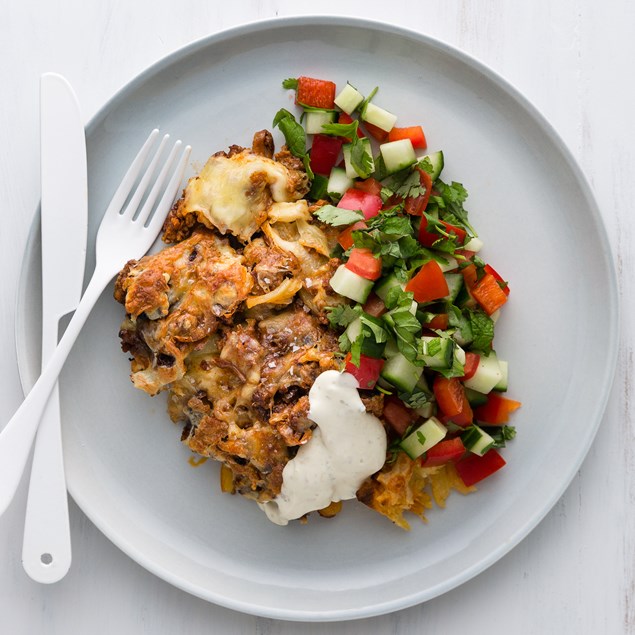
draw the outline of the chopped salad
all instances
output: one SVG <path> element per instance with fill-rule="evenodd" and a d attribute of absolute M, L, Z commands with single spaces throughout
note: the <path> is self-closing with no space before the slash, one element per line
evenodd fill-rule
<path fill-rule="evenodd" d="M 469 488 L 506 465 L 499 450 L 517 434 L 509 419 L 521 403 L 508 397 L 508 363 L 499 357 L 494 346 L 495 324 L 511 293 L 507 282 L 481 253 L 483 244 L 469 220 L 465 204 L 468 194 L 462 183 L 442 179 L 445 160 L 442 150 L 430 152 L 422 125 L 399 125 L 396 116 L 376 103 L 377 87 L 365 95 L 349 82 L 338 91 L 335 82 L 307 77 L 285 79 L 282 88 L 295 91 L 296 114 L 281 108 L 272 122 L 283 134 L 289 151 L 301 160 L 312 183 L 308 198 L 315 203 L 315 218 L 339 231 L 336 257 L 342 261 L 330 281 L 331 288 L 351 302 L 328 310 L 329 325 L 338 332 L 344 370 L 356 377 L 360 391 L 372 391 L 384 394 L 383 419 L 389 431 L 389 462 L 402 452 L 425 468 L 453 463 L 462 482 Z"/>

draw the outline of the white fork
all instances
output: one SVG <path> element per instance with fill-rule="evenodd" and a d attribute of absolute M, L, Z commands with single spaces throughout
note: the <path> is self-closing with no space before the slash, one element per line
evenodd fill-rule
<path fill-rule="evenodd" d="M 6 510 L 18 487 L 46 403 L 66 359 L 90 312 L 103 291 L 126 261 L 143 257 L 155 240 L 180 186 L 191 147 L 185 147 L 177 160 L 177 156 L 182 145 L 181 141 L 176 141 L 153 184 L 153 176 L 158 166 L 169 135 L 164 136 L 144 173 L 144 165 L 159 134 L 159 130 L 153 130 L 131 165 L 105 213 L 96 237 L 96 266 L 92 277 L 75 312 L 49 362 L 19 408 L 0 434 L 0 515 Z M 141 204 L 148 189 L 152 185 L 145 201 Z M 156 202 L 163 191 L 160 201 Z"/>

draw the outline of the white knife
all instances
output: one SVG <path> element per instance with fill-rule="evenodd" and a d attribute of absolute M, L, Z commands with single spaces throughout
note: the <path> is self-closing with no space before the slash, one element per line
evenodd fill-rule
<path fill-rule="evenodd" d="M 77 99 L 68 81 L 59 74 L 48 73 L 41 76 L 40 108 L 41 140 L 41 221 L 42 255 L 42 365 L 46 363 L 57 344 L 60 318 L 75 309 L 81 297 L 86 251 L 87 229 L 87 177 L 85 132 Z M 64 577 L 71 564 L 71 548 L 67 493 L 63 459 L 60 419 L 59 395 L 57 385 L 51 394 L 36 437 L 26 512 L 22 558 L 24 569 L 31 578 L 42 583 L 53 583 Z"/>

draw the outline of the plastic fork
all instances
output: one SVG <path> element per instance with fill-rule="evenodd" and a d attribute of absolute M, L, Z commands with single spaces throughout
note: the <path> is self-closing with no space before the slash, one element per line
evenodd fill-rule
<path fill-rule="evenodd" d="M 170 135 L 163 136 L 145 171 L 144 167 L 160 132 L 154 129 L 131 165 L 105 213 L 96 237 L 96 266 L 92 277 L 74 314 L 47 365 L 19 408 L 0 434 L 0 515 L 4 512 L 12 500 L 24 470 L 44 408 L 71 349 L 98 298 L 126 261 L 142 257 L 154 243 L 181 184 L 191 148 L 187 146 L 181 151 L 182 141 L 175 141 L 167 158 L 161 162 Z M 153 176 L 161 166 L 158 176 Z"/>

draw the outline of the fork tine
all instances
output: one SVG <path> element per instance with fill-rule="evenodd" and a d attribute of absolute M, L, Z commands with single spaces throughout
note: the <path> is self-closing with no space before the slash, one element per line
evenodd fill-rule
<path fill-rule="evenodd" d="M 174 146 L 168 160 L 165 164 L 149 196 L 144 208 L 139 215 L 139 220 L 143 220 L 147 227 L 151 232 L 158 233 L 167 213 L 171 207 L 182 181 L 185 169 L 191 149 L 189 145 L 185 147 L 176 165 L 172 170 L 170 179 L 165 187 L 164 193 L 158 204 L 154 207 L 154 203 L 170 174 L 170 170 L 179 149 L 182 144 L 179 140 Z M 153 206 L 155 211 L 153 216 L 150 218 Z"/>
<path fill-rule="evenodd" d="M 145 195 L 162 154 L 169 137 L 167 133 L 162 139 L 153 157 L 145 171 L 132 196 L 126 208 L 122 210 L 121 215 L 130 219 L 133 219 L 137 213 L 142 200 Z"/>
<path fill-rule="evenodd" d="M 154 129 L 150 134 L 135 158 L 124 176 L 111 201 L 105 213 L 106 216 L 113 211 L 117 213 L 121 210 L 134 185 L 139 173 L 154 142 L 159 133 L 159 129 Z"/>

